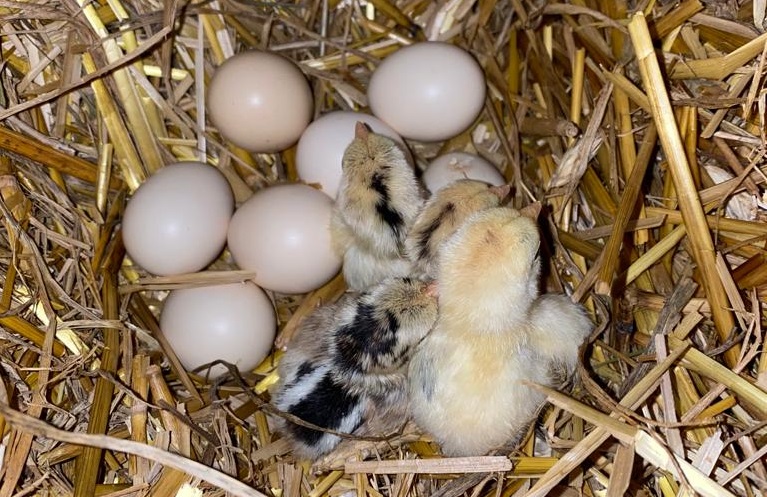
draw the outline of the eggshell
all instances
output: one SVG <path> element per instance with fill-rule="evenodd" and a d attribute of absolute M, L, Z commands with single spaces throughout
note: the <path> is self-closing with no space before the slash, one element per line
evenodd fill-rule
<path fill-rule="evenodd" d="M 171 275 L 198 271 L 214 260 L 224 247 L 229 223 L 234 207 L 233 194 L 225 177 L 214 167 L 196 162 L 182 162 L 165 166 L 154 174 L 139 187 L 127 204 L 122 220 L 122 235 L 127 253 L 133 261 L 151 273 L 158 275 Z"/>
<path fill-rule="evenodd" d="M 454 181 L 461 179 L 473 179 L 481 181 L 497 186 L 505 184 L 506 180 L 495 166 L 481 157 L 473 154 L 462 152 L 452 152 L 437 157 L 427 166 L 422 176 L 422 180 L 427 189 L 432 193 Z"/>
<path fill-rule="evenodd" d="M 333 277 L 340 270 L 341 260 L 332 248 L 329 228 L 333 202 L 327 195 L 307 185 L 301 184 L 283 184 L 268 187 L 257 192 L 235 212 L 230 224 L 228 236 L 228 246 L 237 265 L 244 269 L 255 271 L 254 281 L 264 288 L 287 294 L 303 293 L 316 289 Z"/>
<path fill-rule="evenodd" d="M 356 123 L 361 121 L 367 124 L 373 132 L 385 135 L 400 143 L 408 154 L 406 144 L 395 130 L 372 115 L 348 111 L 335 111 L 324 115 L 317 119 L 309 125 L 299 139 L 296 150 L 296 165 L 299 178 L 308 183 L 318 183 L 324 192 L 332 198 L 336 197 L 342 174 L 342 158 L 345 150 L 354 138 L 354 131 Z"/>
<path fill-rule="evenodd" d="M 300 69 L 290 60 L 277 54 L 261 51 L 247 51 L 229 58 L 216 70 L 207 90 L 207 104 L 211 120 L 224 137 L 246 150 L 265 153 L 284 150 L 296 142 L 310 121 L 313 113 L 313 96 L 308 83 Z"/>
<path fill-rule="evenodd" d="M 451 138 L 468 128 L 480 113 L 484 104 L 486 89 L 484 74 L 478 63 L 469 53 L 451 44 L 440 42 L 421 42 L 400 49 L 387 57 L 375 70 L 369 83 L 367 95 L 372 113 L 392 127 L 403 137 L 423 141 L 437 141 Z"/>
<path fill-rule="evenodd" d="M 245 372 L 257 366 L 270 353 L 276 333 L 276 318 L 272 303 L 262 289 L 251 282 L 173 290 L 166 298 L 160 319 L 160 328 L 184 367 L 189 371 L 215 360 L 223 360 L 236 365 L 241 372 Z M 216 365 L 210 369 L 210 377 L 216 377 L 228 371 L 224 366 Z"/>

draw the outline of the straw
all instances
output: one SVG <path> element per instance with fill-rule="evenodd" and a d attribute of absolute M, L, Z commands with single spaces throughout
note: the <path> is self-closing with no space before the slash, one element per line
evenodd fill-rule
<path fill-rule="evenodd" d="M 698 265 L 711 306 L 719 336 L 725 339 L 731 331 L 734 325 L 732 314 L 728 309 L 724 289 L 714 270 L 715 265 L 713 244 L 705 222 L 704 212 L 700 203 L 676 124 L 657 60 L 655 57 L 649 32 L 643 15 L 639 13 L 632 18 L 629 29 L 638 59 L 640 69 L 649 98 L 661 143 L 667 155 L 685 225 L 689 234 L 694 258 Z M 734 364 L 738 349 L 732 349 L 726 353 L 727 363 Z"/>
<path fill-rule="evenodd" d="M 398 0 L 249 3 L 214 0 L 205 4 L 127 0 L 49 2 L 0 3 L 0 77 L 0 410 L 1 496 L 26 495 L 269 495 L 287 497 L 362 495 L 373 497 L 448 496 L 625 495 L 642 491 L 650 495 L 759 495 L 767 492 L 764 456 L 767 368 L 762 311 L 767 286 L 764 100 L 764 2 L 573 0 L 558 2 L 413 2 Z M 269 404 L 279 380 L 278 366 L 309 316 L 347 291 L 341 274 L 306 295 L 268 293 L 278 317 L 277 339 L 261 365 L 236 377 L 203 378 L 187 371 L 159 325 L 165 300 L 171 290 L 250 280 L 258 274 L 238 268 L 227 249 L 199 273 L 153 276 L 125 254 L 120 225 L 134 192 L 164 165 L 185 160 L 204 161 L 225 174 L 238 207 L 261 188 L 299 180 L 296 145 L 275 153 L 251 152 L 232 145 L 211 120 L 206 93 L 218 67 L 232 55 L 251 49 L 273 51 L 296 63 L 312 88 L 315 118 L 338 109 L 369 113 L 366 91 L 376 68 L 399 50 L 428 39 L 459 46 L 478 61 L 487 83 L 482 110 L 456 136 L 432 143 L 405 138 L 418 177 L 436 156 L 455 151 L 474 153 L 493 163 L 512 187 L 507 204 L 519 208 L 540 202 L 542 294 L 562 293 L 583 304 L 594 329 L 582 345 L 572 386 L 553 393 L 523 442 L 478 455 L 446 458 L 435 438 L 402 416 L 402 431 L 382 433 L 365 423 L 360 431 L 371 437 L 346 439 L 316 462 L 303 459 L 276 422 L 280 414 Z M 716 185 L 708 173 L 714 165 L 733 177 Z M 416 93 L 415 83 L 402 76 L 403 91 Z M 483 424 L 481 402 L 471 423 Z"/>

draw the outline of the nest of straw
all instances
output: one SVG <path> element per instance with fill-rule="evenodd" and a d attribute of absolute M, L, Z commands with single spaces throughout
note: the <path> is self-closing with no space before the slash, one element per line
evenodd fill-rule
<path fill-rule="evenodd" d="M 766 111 L 764 1 L 680 1 L 573 0 L 560 3 L 523 0 L 240 2 L 233 0 L 194 2 L 41 0 L 34 3 L 0 2 L 2 57 L 0 68 L 0 435 L 0 496 L 23 495 L 224 495 L 432 495 L 765 495 L 766 489 L 767 354 L 761 314 L 766 281 L 764 204 Z M 533 435 L 513 454 L 453 459 L 439 457 L 439 449 L 411 425 L 384 442 L 354 441 L 316 466 L 295 460 L 268 423 L 263 382 L 273 368 L 275 356 L 244 378 L 211 384 L 184 371 L 158 331 L 157 316 L 169 288 L 246 279 L 225 254 L 203 274 L 155 278 L 127 262 L 119 233 L 125 200 L 150 174 L 172 161 L 195 159 L 214 164 L 226 174 L 240 203 L 265 184 L 296 179 L 293 150 L 277 154 L 250 154 L 227 143 L 206 120 L 204 89 L 216 66 L 235 53 L 252 48 L 273 50 L 296 60 L 312 82 L 318 112 L 366 109 L 365 85 L 379 61 L 401 46 L 427 39 L 453 42 L 474 54 L 486 73 L 489 91 L 485 109 L 469 130 L 443 144 L 410 143 L 419 168 L 442 151 L 477 152 L 498 166 L 514 187 L 514 205 L 543 201 L 549 253 L 548 289 L 567 292 L 587 306 L 597 326 L 582 355 L 579 384 L 571 394 L 551 392 L 536 435 L 546 450 L 536 449 Z M 316 303 L 330 300 L 342 290 L 338 279 L 309 295 L 276 297 L 283 344 Z"/>

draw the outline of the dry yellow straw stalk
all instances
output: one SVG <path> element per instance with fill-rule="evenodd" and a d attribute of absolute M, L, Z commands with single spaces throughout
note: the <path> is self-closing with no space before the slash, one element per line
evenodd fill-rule
<path fill-rule="evenodd" d="M 115 70 L 113 76 L 118 94 L 122 100 L 132 134 L 136 136 L 136 143 L 142 157 L 142 161 L 148 167 L 146 173 L 150 174 L 162 167 L 163 163 L 157 143 L 147 119 L 145 110 L 139 98 L 138 92 L 127 68 Z M 111 37 L 93 4 L 79 0 L 77 2 L 82 9 L 82 14 L 88 21 L 96 35 L 102 40 L 105 55 L 108 61 L 113 63 L 122 59 L 124 55 L 116 40 Z"/>
<path fill-rule="evenodd" d="M 95 182 L 97 178 L 97 169 L 95 165 L 74 155 L 70 155 L 46 145 L 34 139 L 0 125 L 0 149 L 16 153 L 66 174 L 74 176 L 88 182 Z M 118 180 L 110 180 L 110 187 L 119 188 L 122 182 Z"/>
<path fill-rule="evenodd" d="M 673 453 L 655 438 L 644 431 L 614 419 L 549 388 L 538 386 L 547 393 L 549 401 L 582 417 L 603 428 L 613 436 L 625 443 L 632 443 L 637 454 L 649 462 L 669 472 L 678 479 L 683 478 L 688 481 L 694 490 L 704 497 L 735 497 L 735 495 L 724 488 L 716 482 L 702 473 L 688 462 Z"/>
<path fill-rule="evenodd" d="M 721 79 L 728 76 L 759 54 L 763 49 L 767 40 L 767 33 L 764 33 L 731 53 L 721 57 L 689 61 L 676 65 L 672 71 L 670 76 L 675 79 L 698 78 Z"/>
<path fill-rule="evenodd" d="M 22 428 L 28 433 L 37 435 L 74 444 L 96 447 L 105 450 L 118 451 L 146 458 L 157 462 L 218 486 L 239 497 L 266 497 L 261 493 L 232 477 L 202 464 L 164 450 L 145 444 L 103 435 L 73 433 L 55 428 L 42 421 L 14 410 L 0 402 L 0 415 L 4 416 L 9 423 L 18 428 Z"/>
<path fill-rule="evenodd" d="M 563 478 L 579 465 L 611 435 L 603 426 L 598 426 L 570 450 L 567 455 L 558 461 L 531 489 L 525 497 L 544 497 Z M 652 394 L 659 380 L 674 363 L 685 351 L 680 348 L 659 363 L 642 378 L 624 397 L 619 404 L 630 409 L 634 409 L 643 402 Z M 613 417 L 618 417 L 618 413 L 613 413 Z"/>
<path fill-rule="evenodd" d="M 435 474 L 468 473 L 477 472 L 481 473 L 507 471 L 512 470 L 512 463 L 507 457 L 499 456 L 485 456 L 483 457 L 463 457 L 390 461 L 384 461 L 346 462 L 345 467 L 346 473 L 388 474 L 407 473 L 424 473 Z"/>
<path fill-rule="evenodd" d="M 599 274 L 595 287 L 595 291 L 600 294 L 609 295 L 611 291 L 613 274 L 617 265 L 619 252 L 623 238 L 623 234 L 636 204 L 644 176 L 651 159 L 657 137 L 655 126 L 650 126 L 647 130 L 632 170 L 626 182 L 626 187 L 623 193 L 611 234 L 605 246 Z"/>
<path fill-rule="evenodd" d="M 666 154 L 682 214 L 692 247 L 692 255 L 701 273 L 703 284 L 709 299 L 716 327 L 720 337 L 725 340 L 731 335 L 735 322 L 729 309 L 726 293 L 715 269 L 715 257 L 713 243 L 706 223 L 705 216 L 691 173 L 685 150 L 681 140 L 670 101 L 665 89 L 665 82 L 655 55 L 653 45 L 644 15 L 640 12 L 634 15 L 629 25 L 629 30 L 637 57 L 645 89 L 649 98 L 653 117 L 663 149 Z M 735 365 L 739 349 L 735 347 L 724 353 L 728 364 Z"/>
<path fill-rule="evenodd" d="M 85 447 L 82 453 L 76 460 L 75 470 L 78 477 L 75 481 L 74 495 L 83 497 L 93 495 L 99 474 L 99 467 L 101 462 L 102 450 L 95 447 Z M 105 434 L 108 424 L 114 386 L 111 381 L 101 376 L 96 381 L 90 412 L 90 418 L 87 431 L 90 434 Z M 103 312 L 106 319 L 119 319 L 116 275 L 117 267 L 113 264 L 108 264 L 104 269 L 102 274 L 105 279 L 102 289 L 102 296 L 104 308 Z M 101 358 L 101 369 L 108 374 L 116 373 L 119 362 L 120 343 L 119 330 L 111 328 L 104 328 L 104 348 Z"/>

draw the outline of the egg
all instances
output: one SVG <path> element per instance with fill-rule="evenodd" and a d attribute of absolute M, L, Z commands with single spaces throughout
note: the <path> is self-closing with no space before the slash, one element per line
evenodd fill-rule
<path fill-rule="evenodd" d="M 507 182 L 504 177 L 494 165 L 481 157 L 473 154 L 462 152 L 452 152 L 440 156 L 431 161 L 423 173 L 422 180 L 427 189 L 432 193 L 456 180 L 463 179 L 472 179 L 482 181 L 495 186 L 503 185 Z"/>
<path fill-rule="evenodd" d="M 226 242 L 228 227 L 234 208 L 233 193 L 225 177 L 214 167 L 198 162 L 181 162 L 165 166 L 150 177 L 138 188 L 127 204 L 122 221 L 122 236 L 128 256 L 147 271 L 156 275 L 171 275 L 198 271 L 213 261 L 222 250 Z"/>
<path fill-rule="evenodd" d="M 313 97 L 311 89 L 301 70 L 289 59 L 274 53 L 253 50 L 238 54 L 228 59 L 215 71 L 207 90 L 207 105 L 211 120 L 225 138 L 247 150 L 264 153 L 281 151 L 295 143 L 310 121 L 313 113 Z"/>
<path fill-rule="evenodd" d="M 242 373 L 254 368 L 270 353 L 276 333 L 276 316 L 272 303 L 263 290 L 251 282 L 238 283 L 183 289 L 171 291 L 165 301 L 160 318 L 160 328 L 184 367 L 190 371 L 216 360 L 222 360 L 234 364 Z M 209 369 L 210 376 L 214 378 L 228 371 L 223 365 L 216 365 Z"/>
<path fill-rule="evenodd" d="M 228 238 L 228 247 L 236 263 L 240 268 L 255 271 L 254 281 L 264 288 L 282 293 L 292 294 L 303 293 L 316 289 L 332 278 L 340 270 L 341 260 L 332 248 L 329 227 L 333 205 L 333 201 L 322 192 L 304 184 L 280 184 L 261 189 L 236 210 L 229 227 Z"/>
<path fill-rule="evenodd" d="M 305 182 L 319 184 L 322 190 L 332 198 L 336 197 L 342 174 L 342 158 L 345 150 L 354 138 L 356 123 L 361 121 L 367 124 L 373 132 L 385 135 L 397 141 L 408 154 L 407 147 L 402 139 L 396 131 L 372 115 L 348 111 L 335 111 L 323 115 L 309 125 L 299 139 L 296 149 L 296 166 L 299 177 Z"/>
<path fill-rule="evenodd" d="M 478 116 L 484 105 L 486 86 L 483 70 L 469 53 L 451 44 L 440 42 L 421 42 L 400 49 L 388 56 L 375 70 L 370 80 L 367 93 L 370 108 L 374 115 L 389 125 L 405 138 L 429 142 L 448 139 L 467 129 Z"/>

